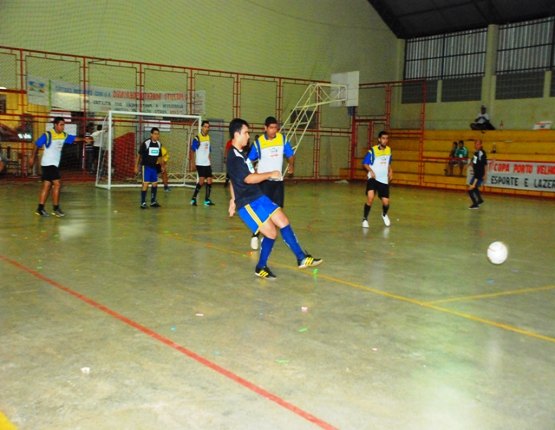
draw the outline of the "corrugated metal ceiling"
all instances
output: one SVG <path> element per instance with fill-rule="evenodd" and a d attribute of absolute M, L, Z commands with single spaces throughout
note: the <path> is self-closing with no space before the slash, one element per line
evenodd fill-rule
<path fill-rule="evenodd" d="M 368 0 L 397 37 L 404 39 L 441 34 L 486 27 L 491 24 L 505 24 L 547 17 L 555 15 L 555 0 Z"/>

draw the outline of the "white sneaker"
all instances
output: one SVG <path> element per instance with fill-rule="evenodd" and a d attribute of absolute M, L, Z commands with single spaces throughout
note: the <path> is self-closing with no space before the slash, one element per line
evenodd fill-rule
<path fill-rule="evenodd" d="M 384 221 L 385 226 L 389 227 L 391 224 L 390 220 L 387 214 L 386 215 L 382 215 L 383 223 Z"/>
<path fill-rule="evenodd" d="M 252 236 L 250 243 L 251 249 L 256 250 L 257 250 L 259 245 L 258 238 L 257 236 Z"/>
<path fill-rule="evenodd" d="M 365 228 L 369 228 L 369 224 L 367 220 L 365 218 L 362 222 L 362 227 Z"/>

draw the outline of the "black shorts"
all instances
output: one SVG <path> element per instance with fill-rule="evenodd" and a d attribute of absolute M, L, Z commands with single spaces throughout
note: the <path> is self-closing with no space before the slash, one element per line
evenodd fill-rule
<path fill-rule="evenodd" d="M 197 173 L 199 177 L 206 178 L 210 178 L 213 176 L 211 166 L 202 166 L 196 165 Z"/>
<path fill-rule="evenodd" d="M 42 174 L 42 180 L 44 181 L 48 181 L 52 182 L 52 181 L 61 179 L 61 178 L 58 166 L 51 165 L 49 166 L 41 166 Z"/>
<path fill-rule="evenodd" d="M 366 194 L 370 191 L 377 191 L 379 199 L 380 198 L 389 198 L 389 184 L 384 184 L 378 181 L 374 178 L 371 178 L 367 180 L 366 190 Z"/>
<path fill-rule="evenodd" d="M 161 173 L 162 172 L 162 168 L 160 164 L 156 164 L 156 169 L 157 173 Z"/>
<path fill-rule="evenodd" d="M 279 206 L 283 208 L 284 206 L 284 181 L 274 181 L 266 180 L 259 184 L 262 191 L 267 197 Z"/>

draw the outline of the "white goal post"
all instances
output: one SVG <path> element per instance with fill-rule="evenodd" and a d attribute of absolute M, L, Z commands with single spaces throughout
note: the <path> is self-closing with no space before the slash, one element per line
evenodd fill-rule
<path fill-rule="evenodd" d="M 150 137 L 150 132 L 153 127 L 157 127 L 160 131 L 160 142 L 167 151 L 168 158 L 166 167 L 168 175 L 168 181 L 171 186 L 194 186 L 196 175 L 194 160 L 190 159 L 190 147 L 192 138 L 201 132 L 201 115 L 177 115 L 152 113 L 117 111 L 109 111 L 102 124 L 102 128 L 92 134 L 95 141 L 94 144 L 98 149 L 96 180 L 96 186 L 100 188 L 109 189 L 116 187 L 139 187 L 142 182 L 141 177 L 134 172 L 137 154 L 140 144 Z M 162 182 L 161 174 L 158 181 Z"/>

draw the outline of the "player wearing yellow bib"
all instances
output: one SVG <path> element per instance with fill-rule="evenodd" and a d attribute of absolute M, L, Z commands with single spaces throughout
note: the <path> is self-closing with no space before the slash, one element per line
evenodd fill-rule
<path fill-rule="evenodd" d="M 363 165 L 368 174 L 368 178 L 366 188 L 367 201 L 364 206 L 364 211 L 362 225 L 363 229 L 370 227 L 367 220 L 376 191 L 379 197 L 382 201 L 382 218 L 385 225 L 388 227 L 392 224 L 387 214 L 389 209 L 389 183 L 392 179 L 391 158 L 391 149 L 388 145 L 389 137 L 387 131 L 381 131 L 378 136 L 378 145 L 373 146 L 366 155 L 363 161 Z"/>
<path fill-rule="evenodd" d="M 65 144 L 73 144 L 77 142 L 85 142 L 89 145 L 94 140 L 90 137 L 78 137 L 65 133 L 65 120 L 61 117 L 56 117 L 53 121 L 53 129 L 42 134 L 36 142 L 29 164 L 30 168 L 33 167 L 39 148 L 44 148 L 41 164 L 43 186 L 40 193 L 38 206 L 34 214 L 44 217 L 49 216 L 44 207 L 46 201 L 52 189 L 53 216 L 62 217 L 66 215 L 60 207 L 59 204 L 61 185 L 61 178 L 59 170 L 59 164 L 61 159 L 62 149 Z"/>
<path fill-rule="evenodd" d="M 278 132 L 278 120 L 274 117 L 270 116 L 265 119 L 265 130 L 264 134 L 256 138 L 247 156 L 251 162 L 257 162 L 256 169 L 257 173 L 265 173 L 277 170 L 282 172 L 284 156 L 288 160 L 287 173 L 291 175 L 294 173 L 294 150 L 283 134 Z M 259 184 L 261 191 L 280 207 L 284 208 L 284 187 L 283 176 L 278 178 L 265 180 Z M 258 249 L 258 237 L 255 233 L 251 238 L 251 249 Z"/>
<path fill-rule="evenodd" d="M 212 173 L 210 155 L 211 150 L 209 132 L 210 126 L 209 121 L 203 120 L 201 124 L 201 133 L 194 138 L 192 142 L 191 149 L 195 154 L 195 163 L 197 171 L 198 180 L 191 201 L 191 205 L 197 206 L 197 196 L 203 184 L 206 182 L 206 189 L 204 203 L 205 206 L 213 206 L 214 204 L 210 198 L 212 182 Z"/>

